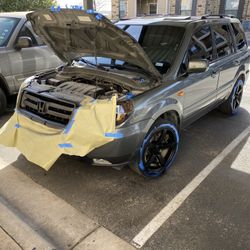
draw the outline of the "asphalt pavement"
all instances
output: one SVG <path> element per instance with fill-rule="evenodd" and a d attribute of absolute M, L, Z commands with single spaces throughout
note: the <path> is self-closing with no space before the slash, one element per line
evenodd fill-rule
<path fill-rule="evenodd" d="M 106 167 L 91 166 L 79 157 L 62 156 L 48 172 L 29 162 L 15 151 L 1 147 L 0 152 L 1 159 L 5 159 L 6 165 L 1 164 L 0 176 L 10 168 L 23 174 L 33 181 L 34 185 L 38 185 L 68 204 L 73 208 L 127 243 L 132 244 L 143 249 L 250 249 L 250 163 L 247 156 L 250 151 L 249 135 L 250 117 L 250 85 L 246 85 L 241 108 L 238 114 L 230 117 L 217 110 L 211 112 L 181 132 L 181 142 L 179 154 L 172 168 L 163 177 L 156 179 L 146 179 L 135 174 L 126 167 L 120 170 Z M 154 220 L 162 210 L 170 214 L 166 219 Z M 0 118 L 1 126 L 11 116 L 11 112 Z M 151 236 L 142 230 L 147 226 L 153 232 Z M 177 207 L 174 202 L 181 192 Z M 188 194 L 184 192 L 187 186 L 191 188 Z M 138 234 L 143 244 L 138 245 Z M 213 167 L 210 172 L 204 171 L 211 167 L 211 162 Z M 83 244 L 79 249 L 87 249 Z M 172 203 L 171 212 L 169 212 L 169 207 Z M 11 175 L 8 175 L 11 183 Z M 199 181 L 197 185 L 197 176 Z"/>

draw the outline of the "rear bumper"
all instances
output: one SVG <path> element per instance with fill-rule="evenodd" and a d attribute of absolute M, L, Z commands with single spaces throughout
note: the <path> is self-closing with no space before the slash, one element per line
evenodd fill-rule
<path fill-rule="evenodd" d="M 94 150 L 87 155 L 88 158 L 93 159 L 102 159 L 109 162 L 111 164 L 94 164 L 97 165 L 117 165 L 115 164 L 123 165 L 131 161 L 137 153 L 147 132 L 149 124 L 151 124 L 153 120 L 149 119 L 150 120 L 145 120 L 137 123 L 117 130 L 116 132 L 123 135 L 123 137 L 119 139 L 115 139 L 115 140 L 104 145 Z"/>

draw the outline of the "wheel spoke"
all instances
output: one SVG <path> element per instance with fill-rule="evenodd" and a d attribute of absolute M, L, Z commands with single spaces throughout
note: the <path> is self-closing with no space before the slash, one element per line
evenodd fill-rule
<path fill-rule="evenodd" d="M 156 156 L 157 159 L 162 166 L 165 164 L 165 160 L 160 153 L 160 151 Z"/>

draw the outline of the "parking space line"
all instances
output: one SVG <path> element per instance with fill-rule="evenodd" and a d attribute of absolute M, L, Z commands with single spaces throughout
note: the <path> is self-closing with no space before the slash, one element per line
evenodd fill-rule
<path fill-rule="evenodd" d="M 157 231 L 168 219 L 182 204 L 189 196 L 206 178 L 223 160 L 224 158 L 228 156 L 231 151 L 235 148 L 247 137 L 250 132 L 250 125 L 230 143 L 222 152 L 218 155 L 189 183 L 163 208 L 140 232 L 135 236 L 131 243 L 137 248 L 141 248 Z"/>
<path fill-rule="evenodd" d="M 0 170 L 4 169 L 6 167 L 17 160 L 20 154 L 20 153 L 17 149 L 13 148 L 6 147 L 2 145 L 0 145 Z"/>
<path fill-rule="evenodd" d="M 250 174 L 250 164 L 246 164 L 249 163 L 250 163 L 250 153 L 249 155 L 250 149 L 250 138 L 248 138 L 248 139 L 238 155 L 234 161 L 231 166 L 231 168 L 245 173 Z"/>

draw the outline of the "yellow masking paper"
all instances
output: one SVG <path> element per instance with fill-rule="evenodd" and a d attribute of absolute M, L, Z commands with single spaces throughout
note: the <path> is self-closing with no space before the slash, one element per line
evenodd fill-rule
<path fill-rule="evenodd" d="M 0 129 L 0 143 L 9 147 L 15 147 L 30 161 L 40 166 L 46 170 L 49 170 L 50 168 L 60 156 L 62 154 L 74 155 L 79 156 L 84 156 L 94 149 L 112 141 L 114 139 L 106 134 L 109 133 L 115 133 L 116 100 L 115 96 L 108 100 L 94 100 L 89 97 L 85 97 L 79 108 L 75 110 L 68 125 L 63 129 L 58 129 L 52 128 L 31 120 L 19 112 L 17 110 L 6 124 Z"/>

